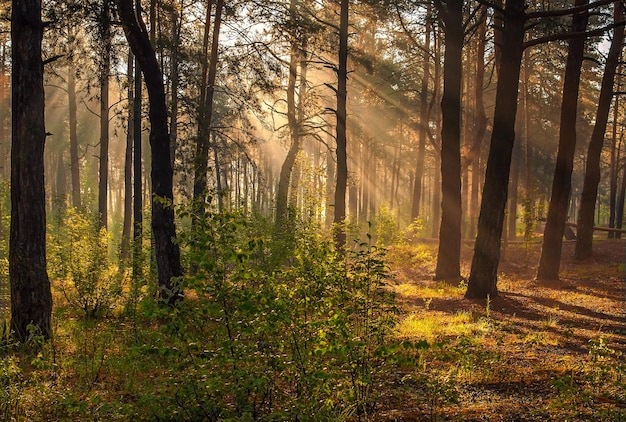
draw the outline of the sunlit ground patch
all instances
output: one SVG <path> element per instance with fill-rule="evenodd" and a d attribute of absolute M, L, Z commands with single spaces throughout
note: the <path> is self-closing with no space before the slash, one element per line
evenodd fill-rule
<path fill-rule="evenodd" d="M 488 332 L 490 327 L 489 321 L 485 318 L 466 311 L 460 311 L 454 314 L 439 312 L 426 315 L 415 313 L 409 315 L 400 321 L 396 327 L 396 333 L 399 338 L 416 338 L 423 339 L 430 342 L 446 337 L 463 336 L 481 336 Z"/>

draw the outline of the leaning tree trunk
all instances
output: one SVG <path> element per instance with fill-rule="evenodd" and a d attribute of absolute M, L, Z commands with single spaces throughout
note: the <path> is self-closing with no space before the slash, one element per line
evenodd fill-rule
<path fill-rule="evenodd" d="M 463 0 L 455 0 L 447 2 L 445 14 L 444 90 L 441 103 L 442 121 L 441 177 L 442 185 L 442 216 L 439 234 L 439 245 L 435 279 L 458 283 L 460 279 L 461 219 L 461 165 L 460 148 L 461 126 L 462 49 L 464 32 L 463 27 Z"/>
<path fill-rule="evenodd" d="M 346 215 L 346 194 L 348 173 L 347 162 L 347 136 L 346 132 L 347 104 L 347 78 L 348 74 L 347 70 L 348 48 L 348 24 L 349 0 L 341 0 L 340 14 L 338 65 L 337 72 L 338 82 L 336 94 L 337 96 L 337 104 L 336 115 L 337 119 L 336 132 L 336 141 L 337 145 L 336 150 L 337 160 L 336 177 L 335 200 L 334 221 L 335 227 L 334 238 L 337 249 L 339 250 L 343 248 L 346 242 L 346 237 L 345 228 L 343 227 Z"/>
<path fill-rule="evenodd" d="M 49 280 L 46 268 L 46 231 L 44 165 L 44 147 L 46 135 L 44 120 L 44 95 L 42 50 L 43 24 L 41 18 L 41 0 L 13 0 L 11 20 L 12 56 L 12 129 L 11 174 L 11 213 L 9 255 L 9 271 L 11 290 L 11 329 L 18 341 L 26 341 L 31 333 L 29 326 L 33 326 L 36 334 L 40 334 L 47 338 L 51 337 L 51 320 L 52 300 Z"/>
<path fill-rule="evenodd" d="M 585 38 L 579 37 L 569 40 L 568 53 L 564 81 L 557 158 L 547 218 L 537 276 L 537 280 L 558 280 L 559 276 L 562 242 L 568 211 L 568 204 L 571 188 L 571 179 L 576 141 L 576 128 L 579 85 L 584 52 Z M 572 23 L 572 32 L 585 32 L 590 13 L 586 11 L 574 15 Z M 576 0 L 576 6 L 588 5 L 588 0 Z"/>
<path fill-rule="evenodd" d="M 152 228 L 158 277 L 159 297 L 166 304 L 173 305 L 182 298 L 182 290 L 176 279 L 182 275 L 179 246 L 176 242 L 176 231 L 174 221 L 173 198 L 173 173 L 170 156 L 167 109 L 162 74 L 144 24 L 140 17 L 135 11 L 130 0 L 117 0 L 119 16 L 125 31 L 126 37 L 141 67 L 149 95 L 150 142 L 152 157 L 152 167 L 151 174 L 153 194 L 152 199 Z"/>
<path fill-rule="evenodd" d="M 300 54 L 298 45 L 297 36 L 294 32 L 291 36 L 291 45 L 287 91 L 287 117 L 291 140 L 291 144 L 285 159 L 281 167 L 276 197 L 275 235 L 279 237 L 283 236 L 288 228 L 287 224 L 288 220 L 288 194 L 292 173 L 300 147 L 300 128 L 296 110 L 295 91 L 297 76 L 297 70 Z M 291 0 L 290 5 L 290 15 L 294 25 L 297 18 L 295 0 Z"/>
<path fill-rule="evenodd" d="M 620 25 L 614 29 L 613 38 L 607 59 L 603 76 L 595 124 L 588 149 L 584 182 L 579 211 L 577 230 L 577 236 L 575 248 L 575 258 L 579 260 L 591 257 L 595 207 L 600 179 L 600 161 L 612 98 L 614 81 L 624 38 L 624 27 Z M 614 4 L 614 20 L 617 24 L 623 20 L 623 4 L 617 0 Z"/>
<path fill-rule="evenodd" d="M 481 206 L 478 222 L 478 229 L 467 292 L 465 296 L 469 298 L 483 298 L 497 296 L 497 273 L 500 256 L 501 237 L 503 228 L 512 154 L 515 138 L 515 125 L 520 71 L 523 51 L 524 29 L 526 18 L 524 12 L 524 0 L 507 0 L 502 35 L 502 42 L 500 68 L 497 86 L 493 128 L 483 190 Z"/>

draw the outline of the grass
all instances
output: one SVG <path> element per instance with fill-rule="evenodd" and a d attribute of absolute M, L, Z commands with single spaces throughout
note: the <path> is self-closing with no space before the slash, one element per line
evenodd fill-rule
<path fill-rule="evenodd" d="M 512 421 L 517 420 L 626 421 L 626 333 L 622 328 L 624 300 L 618 274 L 600 259 L 584 266 L 584 281 L 575 279 L 577 264 L 564 260 L 574 291 L 541 287 L 527 274 L 506 266 L 500 296 L 485 302 L 463 300 L 464 286 L 451 286 L 415 276 L 428 273 L 420 259 L 410 261 L 395 260 L 391 268 L 402 282 L 394 286 L 400 313 L 387 349 L 380 350 L 395 359 L 395 365 L 378 376 L 362 379 L 382 397 L 372 413 L 360 418 L 374 421 L 413 420 L 485 420 Z M 104 318 L 86 320 L 56 292 L 53 342 L 14 349 L 4 348 L 0 356 L 0 419 L 21 421 L 94 420 L 211 420 L 211 398 L 228 387 L 213 375 L 229 368 L 231 361 L 212 362 L 208 345 L 223 325 L 218 315 L 201 314 L 200 298 L 191 296 L 175 319 L 144 301 L 133 316 L 119 310 Z M 299 405 L 293 390 L 298 385 L 285 370 L 273 378 L 272 400 L 287 409 Z M 275 349 L 270 363 L 262 355 L 251 356 L 243 362 L 277 368 L 293 357 L 284 350 Z M 331 365 L 336 357 L 318 344 L 320 361 L 315 377 L 327 376 L 324 363 Z M 267 379 L 260 375 L 238 393 L 251 391 Z M 358 420 L 357 414 L 349 408 L 337 420 Z M 334 386 L 332 381 L 318 384 L 332 394 Z M 509 247 L 510 259 L 525 250 Z M 238 420 L 255 420 L 254 414 L 241 415 Z M 411 248 L 404 246 L 401 254 L 411 255 Z M 262 346 L 264 333 L 254 340 Z M 289 420 L 278 413 L 274 420 Z M 191 413 L 200 406 L 205 413 Z M 418 248 L 421 254 L 431 245 Z"/>
<path fill-rule="evenodd" d="M 401 320 L 396 327 L 396 331 L 398 338 L 414 338 L 423 339 L 429 342 L 435 342 L 448 337 L 469 336 L 481 337 L 488 333 L 490 329 L 489 321 L 485 318 L 466 311 L 460 311 L 453 314 L 439 313 L 434 313 L 429 315 L 425 315 L 418 313 L 412 313 Z"/>

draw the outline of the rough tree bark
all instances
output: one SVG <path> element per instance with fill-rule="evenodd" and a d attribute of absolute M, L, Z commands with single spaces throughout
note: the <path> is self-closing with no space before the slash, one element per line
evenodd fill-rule
<path fill-rule="evenodd" d="M 69 119 L 70 153 L 70 168 L 72 188 L 72 204 L 74 208 L 81 209 L 80 180 L 79 157 L 78 149 L 77 120 L 76 82 L 75 79 L 73 65 L 69 65 L 68 68 L 68 81 L 67 79 L 68 91 Z"/>
<path fill-rule="evenodd" d="M 430 65 L 431 59 L 430 55 L 431 27 L 431 23 L 430 16 L 432 12 L 431 7 L 429 2 L 426 14 L 425 36 L 424 49 L 422 52 L 423 66 L 423 73 L 421 82 L 420 101 L 420 122 L 418 138 L 418 149 L 412 198 L 411 217 L 411 222 L 419 217 L 420 207 L 422 196 L 422 182 L 424 171 L 426 138 L 429 121 L 428 91 L 430 76 Z"/>
<path fill-rule="evenodd" d="M 537 274 L 537 280 L 558 280 L 559 276 L 563 236 L 568 212 L 568 204 L 571 188 L 571 179 L 576 141 L 576 131 L 579 85 L 584 52 L 585 37 L 577 37 L 569 41 L 563 89 L 559 136 L 559 144 L 550 200 L 540 259 Z M 573 15 L 572 32 L 581 32 L 585 31 L 589 17 L 588 10 Z M 583 6 L 588 4 L 588 0 L 576 0 L 575 6 Z"/>
<path fill-rule="evenodd" d="M 217 0 L 213 29 L 209 61 L 208 76 L 204 101 L 202 118 L 203 120 L 200 124 L 205 127 L 199 133 L 199 137 L 197 141 L 196 148 L 194 176 L 194 187 L 193 194 L 194 202 L 198 202 L 203 196 L 207 188 L 207 177 L 210 142 L 211 122 L 213 111 L 213 101 L 215 89 L 215 83 L 217 67 L 219 39 L 222 13 L 224 0 Z"/>
<path fill-rule="evenodd" d="M 460 148 L 461 124 L 462 49 L 464 33 L 463 26 L 463 0 L 451 0 L 446 3 L 444 14 L 445 18 L 444 86 L 441 104 L 442 120 L 441 178 L 442 184 L 442 215 L 439 236 L 439 245 L 435 279 L 456 283 L 460 280 L 461 219 L 461 163 Z M 444 8 L 439 1 L 439 8 Z"/>
<path fill-rule="evenodd" d="M 276 199 L 275 235 L 280 236 L 288 229 L 286 224 L 288 219 L 288 195 L 292 173 L 300 147 L 300 123 L 297 115 L 295 94 L 298 71 L 298 65 L 302 53 L 299 46 L 299 39 L 296 26 L 297 24 L 297 4 L 296 0 L 291 0 L 289 10 L 291 31 L 290 40 L 291 45 L 287 91 L 287 117 L 291 140 L 289 149 L 280 171 Z"/>
<path fill-rule="evenodd" d="M 338 58 L 338 65 L 337 72 L 338 82 L 336 94 L 337 96 L 337 103 L 336 116 L 337 120 L 336 131 L 336 141 L 337 145 L 336 150 L 337 159 L 334 220 L 335 228 L 334 236 L 335 244 L 338 250 L 342 249 L 346 242 L 346 234 L 343 226 L 346 215 L 346 194 L 348 173 L 347 162 L 347 136 L 346 132 L 347 104 L 347 78 L 348 74 L 347 70 L 348 48 L 348 26 L 349 0 L 341 0 L 340 7 L 339 43 Z"/>
<path fill-rule="evenodd" d="M 99 175 L 98 208 L 101 228 L 107 228 L 108 209 L 107 205 L 108 183 L 109 143 L 109 77 L 111 62 L 111 43 L 112 41 L 109 0 L 103 0 L 100 16 L 99 28 L 102 45 L 101 51 L 100 76 L 100 141 L 99 164 Z"/>
<path fill-rule="evenodd" d="M 127 130 L 124 164 L 124 200 L 123 223 L 121 246 L 121 257 L 124 261 L 130 258 L 130 242 L 132 222 L 132 172 L 133 146 L 134 132 L 133 119 L 134 97 L 134 83 L 133 74 L 134 68 L 133 64 L 134 60 L 134 55 L 129 50 L 127 66 L 127 81 L 128 85 L 127 89 L 128 103 Z"/>
<path fill-rule="evenodd" d="M 9 252 L 9 271 L 11 290 L 11 328 L 17 340 L 23 342 L 29 338 L 28 326 L 32 324 L 40 335 L 49 338 L 51 334 L 51 323 L 52 300 L 49 280 L 46 268 L 46 231 L 44 165 L 44 147 L 46 135 L 44 120 L 44 95 L 42 50 L 43 24 L 41 18 L 41 0 L 13 0 L 11 18 L 12 60 L 12 127 L 11 172 L 11 214 Z"/>
<path fill-rule="evenodd" d="M 157 268 L 159 293 L 160 300 L 169 305 L 173 305 L 182 298 L 182 289 L 175 279 L 182 275 L 179 247 L 176 242 L 176 231 L 174 222 L 173 197 L 173 173 L 170 156 L 167 109 L 162 74 L 139 11 L 134 8 L 130 0 L 117 0 L 118 12 L 128 41 L 141 66 L 149 96 L 150 140 L 152 163 L 151 175 L 153 192 L 152 203 L 152 227 Z"/>
<path fill-rule="evenodd" d="M 523 51 L 524 27 L 526 21 L 524 0 L 507 0 L 501 41 L 501 55 L 499 76 L 497 85 L 493 127 L 478 224 L 478 229 L 467 292 L 465 296 L 469 298 L 480 298 L 495 297 L 497 293 L 497 272 L 500 255 L 501 238 L 504 219 L 511 160 L 515 137 L 514 129 L 516 116 L 519 79 Z"/>
<path fill-rule="evenodd" d="M 624 39 L 624 26 L 620 25 L 615 28 L 603 75 L 595 123 L 588 149 L 584 182 L 581 198 L 577 226 L 577 236 L 575 248 L 575 258 L 579 260 L 591 257 L 595 207 L 600 179 L 600 161 L 613 93 L 613 87 L 617 68 Z M 617 0 L 614 4 L 614 22 L 622 22 L 624 17 L 623 4 Z"/>

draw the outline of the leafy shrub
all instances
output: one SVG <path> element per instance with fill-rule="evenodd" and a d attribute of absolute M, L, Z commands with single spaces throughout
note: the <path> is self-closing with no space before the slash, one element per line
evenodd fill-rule
<path fill-rule="evenodd" d="M 385 287 L 390 277 L 384 259 L 385 251 L 366 242 L 358 244 L 346 256 L 335 253 L 332 243 L 311 226 L 303 225 L 296 231 L 290 266 L 268 267 L 266 237 L 256 231 L 245 216 L 237 212 L 203 212 L 193 232 L 181 233 L 180 240 L 195 268 L 195 274 L 184 278 L 184 286 L 199 298 L 178 310 L 169 310 L 169 329 L 184 342 L 190 365 L 184 364 L 184 380 L 175 393 L 170 413 L 185 411 L 190 419 L 217 420 L 256 420 L 265 417 L 287 420 L 335 420 L 356 415 L 366 417 L 378 401 L 377 393 L 373 386 L 390 360 L 385 341 L 394 323 L 393 298 Z M 178 214 L 186 218 L 191 211 L 187 208 Z"/>
<path fill-rule="evenodd" d="M 117 305 L 122 293 L 122 286 L 127 280 L 126 274 L 118 269 L 109 257 L 108 252 L 108 236 L 105 230 L 100 230 L 93 219 L 86 217 L 70 207 L 67 211 L 50 244 L 49 263 L 49 269 L 51 277 L 59 282 L 59 287 L 70 304 L 82 312 L 86 318 L 93 318 L 105 315 Z"/>

